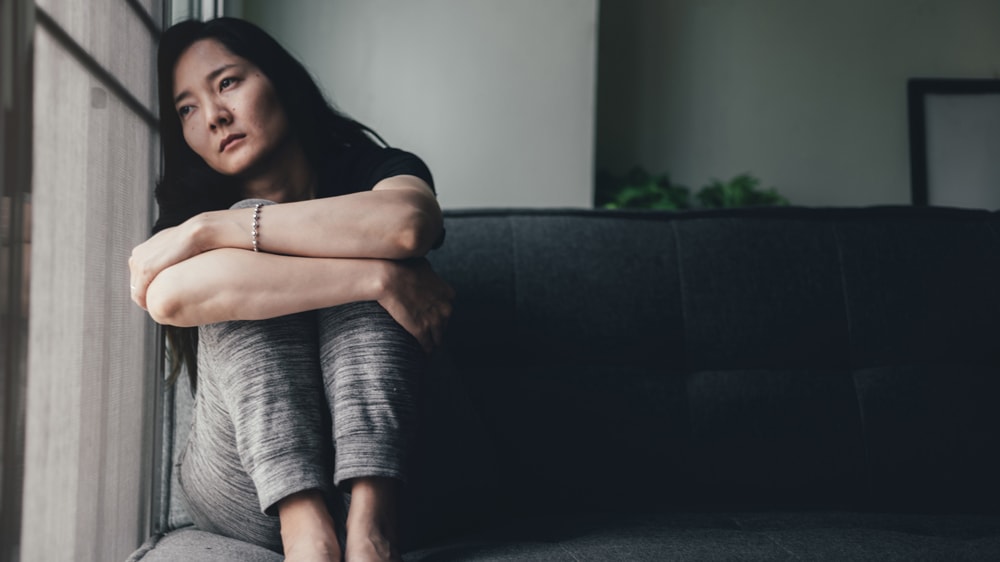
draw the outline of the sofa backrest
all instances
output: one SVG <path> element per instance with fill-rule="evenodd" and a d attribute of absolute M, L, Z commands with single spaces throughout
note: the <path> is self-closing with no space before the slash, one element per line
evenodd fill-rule
<path fill-rule="evenodd" d="M 458 292 L 446 348 L 437 356 L 429 385 L 423 466 L 428 502 L 441 511 L 495 510 L 498 502 L 513 510 L 542 504 L 610 509 L 642 506 L 817 507 L 907 510 L 997 511 L 1000 501 L 1000 213 L 900 206 L 858 209 L 777 208 L 678 213 L 648 212 L 490 210 L 447 213 L 447 243 L 429 259 Z"/>

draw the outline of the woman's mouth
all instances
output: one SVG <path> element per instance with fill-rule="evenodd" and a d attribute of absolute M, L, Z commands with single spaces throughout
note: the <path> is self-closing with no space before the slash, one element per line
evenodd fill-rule
<path fill-rule="evenodd" d="M 227 147 L 240 140 L 246 136 L 243 134 L 231 134 L 222 140 L 220 144 L 219 151 L 221 152 L 225 151 Z"/>

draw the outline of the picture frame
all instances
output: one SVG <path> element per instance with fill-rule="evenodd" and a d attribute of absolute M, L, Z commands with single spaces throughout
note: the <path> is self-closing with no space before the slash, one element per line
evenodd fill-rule
<path fill-rule="evenodd" d="M 1000 210 L 1000 79 L 939 79 L 915 78 L 908 81 L 908 108 L 912 203 L 919 206 L 944 206 Z"/>

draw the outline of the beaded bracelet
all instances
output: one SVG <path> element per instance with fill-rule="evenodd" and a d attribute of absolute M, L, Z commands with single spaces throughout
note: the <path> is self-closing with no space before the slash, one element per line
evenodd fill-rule
<path fill-rule="evenodd" d="M 254 252 L 258 252 L 258 232 L 261 204 L 260 202 L 254 205 L 251 234 L 252 238 L 252 248 Z"/>

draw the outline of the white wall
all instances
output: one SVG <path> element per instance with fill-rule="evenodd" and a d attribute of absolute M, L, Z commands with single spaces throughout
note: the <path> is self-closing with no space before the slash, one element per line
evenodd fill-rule
<path fill-rule="evenodd" d="M 338 107 L 381 133 L 390 144 L 413 151 L 425 159 L 434 173 L 442 206 L 447 208 L 493 206 L 591 206 L 592 194 L 597 0 L 314 0 L 275 1 L 242 0 L 242 15 L 271 32 L 312 70 Z"/>
<path fill-rule="evenodd" d="M 728 178 L 748 170 L 800 205 L 908 204 L 910 200 L 906 82 L 909 77 L 1000 77 L 1000 1 L 990 0 L 637 0 L 601 3 L 601 49 L 599 57 L 599 105 L 596 164 L 619 174 L 638 163 L 652 172 L 668 171 L 676 182 L 696 188 L 713 178 Z"/>

